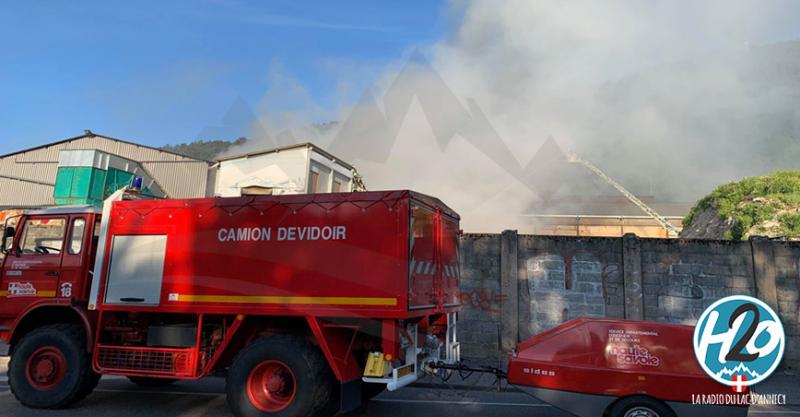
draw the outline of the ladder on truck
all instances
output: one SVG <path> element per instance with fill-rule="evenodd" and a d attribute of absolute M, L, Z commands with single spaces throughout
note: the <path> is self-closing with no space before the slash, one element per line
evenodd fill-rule
<path fill-rule="evenodd" d="M 669 221 L 643 202 L 633 194 L 628 191 L 621 185 L 608 176 L 601 170 L 592 163 L 581 158 L 573 153 L 569 153 L 568 157 L 568 162 L 577 163 L 586 167 L 622 194 L 629 200 L 657 222 L 667 231 L 669 237 L 677 237 L 679 232 Z"/>

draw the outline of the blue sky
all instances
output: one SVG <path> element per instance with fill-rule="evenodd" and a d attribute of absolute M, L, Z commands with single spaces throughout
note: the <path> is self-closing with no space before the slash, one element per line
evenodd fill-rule
<path fill-rule="evenodd" d="M 1 3 L 0 13 L 0 154 L 77 135 L 86 129 L 155 146 L 193 140 L 209 125 L 219 124 L 229 107 L 240 97 L 255 109 L 268 90 L 283 88 L 281 73 L 302 86 L 306 95 L 322 108 L 334 109 L 344 100 L 353 99 L 379 76 L 386 65 L 404 57 L 412 47 L 436 42 L 446 31 L 441 1 L 372 2 L 368 1 L 304 2 L 281 1 L 243 2 L 231 0 L 198 1 L 139 2 L 63 1 Z M 346 88 L 338 84 L 343 77 L 356 82 Z M 270 108 L 275 111 L 288 110 L 295 104 L 288 100 L 284 109 Z"/>

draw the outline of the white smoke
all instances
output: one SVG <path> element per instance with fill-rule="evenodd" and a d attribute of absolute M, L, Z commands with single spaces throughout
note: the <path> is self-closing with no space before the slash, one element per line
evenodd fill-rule
<path fill-rule="evenodd" d="M 281 72 L 259 106 L 260 122 L 270 133 L 270 142 L 313 141 L 358 167 L 370 189 L 408 188 L 438 196 L 462 214 L 465 230 L 494 232 L 507 227 L 525 231 L 530 204 L 543 198 L 541 191 L 530 185 L 543 174 L 529 163 L 546 138 L 552 135 L 562 147 L 572 149 L 598 165 L 631 190 L 652 189 L 662 198 L 691 202 L 721 182 L 770 169 L 770 160 L 750 164 L 753 152 L 766 138 L 741 133 L 760 115 L 788 110 L 798 121 L 797 105 L 779 94 L 753 96 L 750 79 L 763 72 L 757 63 L 763 56 L 750 53 L 751 47 L 794 37 L 800 3 L 785 1 L 656 1 L 650 2 L 604 1 L 545 2 L 480 0 L 471 2 L 452 2 L 446 12 L 454 27 L 440 43 L 414 46 L 406 56 L 389 66 L 359 103 L 345 104 L 332 114 L 340 123 L 326 129 L 307 128 L 332 112 L 319 106 L 291 76 Z M 592 192 L 566 183 L 564 195 Z M 293 103 L 294 112 L 274 113 L 288 101 Z M 413 49 L 429 60 L 432 71 Z M 353 84 L 344 79 L 335 87 Z M 259 147 L 258 139 L 246 146 Z"/>

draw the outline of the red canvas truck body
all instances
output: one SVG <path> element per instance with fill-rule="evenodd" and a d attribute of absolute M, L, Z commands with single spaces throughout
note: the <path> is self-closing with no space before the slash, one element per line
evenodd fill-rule
<path fill-rule="evenodd" d="M 3 263 L 0 311 L 0 337 L 12 344 L 11 386 L 33 407 L 65 406 L 90 392 L 94 374 L 118 374 L 149 383 L 198 378 L 227 370 L 229 403 L 237 414 L 262 413 L 314 414 L 331 407 L 314 399 L 338 400 L 344 410 L 359 404 L 360 393 L 384 388 L 396 389 L 413 382 L 428 361 L 458 361 L 459 349 L 454 336 L 458 303 L 458 215 L 438 199 L 409 191 L 173 200 L 139 200 L 129 193 L 117 192 L 102 209 L 64 207 L 23 214 L 15 231 L 5 239 L 9 249 Z M 91 375 L 77 382 L 64 377 L 72 362 L 83 363 L 61 342 L 85 348 Z M 296 357 L 318 357 L 324 362 L 294 363 Z M 39 400 L 35 393 L 50 390 L 51 401 Z M 59 344 L 44 336 L 61 331 Z M 64 389 L 66 383 L 82 387 Z"/>

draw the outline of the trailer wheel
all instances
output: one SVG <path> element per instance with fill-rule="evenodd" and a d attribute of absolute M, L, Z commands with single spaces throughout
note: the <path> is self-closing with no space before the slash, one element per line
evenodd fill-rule
<path fill-rule="evenodd" d="M 642 396 L 634 396 L 621 399 L 613 404 L 609 413 L 609 417 L 675 417 L 674 413 L 667 405 L 660 401 L 650 397 Z"/>
<path fill-rule="evenodd" d="M 128 380 L 133 383 L 141 387 L 162 387 L 170 385 L 178 381 L 176 379 L 162 378 L 145 377 L 133 376 L 127 376 Z"/>
<path fill-rule="evenodd" d="M 226 383 L 227 400 L 234 414 L 238 417 L 258 417 L 269 416 L 292 417 L 319 416 L 327 413 L 334 398 L 333 388 L 335 381 L 324 357 L 318 348 L 302 338 L 283 335 L 279 335 L 256 340 L 240 352 L 234 360 L 229 370 Z"/>
<path fill-rule="evenodd" d="M 39 328 L 24 336 L 16 346 L 10 360 L 8 373 L 10 389 L 20 403 L 33 408 L 62 408 L 82 399 L 94 389 L 99 376 L 91 370 L 90 355 L 87 351 L 83 329 L 80 325 L 66 324 L 54 324 Z"/>

